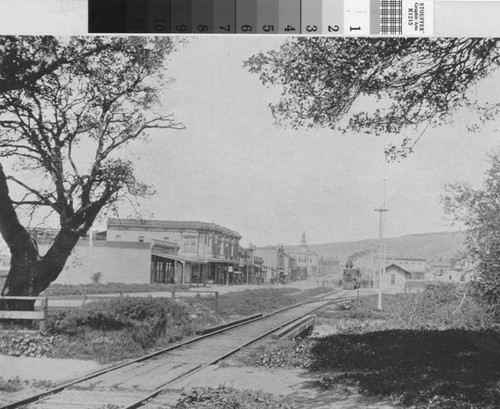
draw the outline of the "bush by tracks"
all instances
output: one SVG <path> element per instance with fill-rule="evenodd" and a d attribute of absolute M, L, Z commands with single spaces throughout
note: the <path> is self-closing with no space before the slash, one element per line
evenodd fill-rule
<path fill-rule="evenodd" d="M 154 339 L 164 334 L 168 325 L 178 327 L 190 326 L 190 321 L 187 311 L 175 301 L 163 298 L 139 298 L 125 297 L 108 301 L 90 303 L 80 308 L 61 313 L 55 317 L 53 328 L 54 332 L 68 333 L 73 334 L 86 328 L 101 330 L 117 330 L 129 328 L 134 332 L 141 332 L 148 331 L 148 335 Z"/>
<path fill-rule="evenodd" d="M 445 329 L 452 328 L 481 329 L 488 328 L 493 322 L 493 316 L 481 300 L 474 296 L 465 288 L 451 284 L 428 285 L 425 291 L 414 293 L 400 294 L 384 297 L 384 308 L 397 323 L 401 327 L 407 329 Z"/>
<path fill-rule="evenodd" d="M 89 359 L 95 359 L 101 362 L 108 362 L 143 355 L 148 349 L 165 347 L 170 343 L 178 341 L 190 334 L 201 325 L 212 325 L 219 322 L 219 318 L 204 306 L 186 306 L 170 299 L 146 297 L 142 298 L 125 297 L 108 301 L 102 301 L 90 303 L 82 307 L 61 312 L 55 315 L 52 320 L 52 331 L 59 336 L 64 336 L 66 340 L 56 343 L 49 355 L 57 357 Z"/>
<path fill-rule="evenodd" d="M 240 390 L 223 386 L 216 388 L 195 388 L 189 393 L 183 396 L 173 408 L 174 409 L 239 409 L 291 409 L 291 407 L 281 403 L 270 394 L 262 392 L 257 392 L 249 390 Z"/>

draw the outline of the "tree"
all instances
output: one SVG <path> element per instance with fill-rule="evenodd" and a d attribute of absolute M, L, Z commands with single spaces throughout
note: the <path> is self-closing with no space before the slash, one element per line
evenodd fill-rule
<path fill-rule="evenodd" d="M 103 51 L 123 48 L 123 42 L 109 41 L 104 38 L 97 37 L 89 41 L 82 37 L 72 39 L 73 46 L 61 47 L 59 38 L 51 36 L 32 37 L 26 36 L 0 36 L 0 94 L 18 89 L 25 89 L 36 86 L 38 80 L 47 74 L 54 72 L 58 67 L 95 55 Z"/>
<path fill-rule="evenodd" d="M 278 103 L 270 104 L 273 115 L 279 124 L 295 127 L 324 127 L 343 132 L 350 130 L 372 134 L 400 134 L 407 128 L 422 128 L 420 135 L 430 126 L 435 126 L 449 120 L 453 112 L 464 106 L 480 110 L 481 118 L 487 119 L 497 115 L 500 102 L 478 106 L 470 92 L 477 83 L 499 67 L 500 59 L 499 39 L 462 38 L 422 39 L 391 38 L 387 39 L 355 38 L 302 37 L 290 40 L 276 50 L 251 56 L 244 64 L 251 72 L 258 74 L 264 85 L 279 84 L 282 88 L 281 98 Z M 385 153 L 390 157 L 406 156 L 420 137 L 404 136 L 400 147 L 391 146 Z M 367 98 L 374 98 L 377 104 L 366 104 Z M 366 106 L 376 106 L 371 112 Z"/>
<path fill-rule="evenodd" d="M 58 277 L 79 238 L 86 235 L 99 213 L 127 197 L 143 197 L 152 193 L 151 187 L 137 180 L 134 174 L 132 163 L 119 157 L 120 150 L 132 142 L 144 136 L 147 130 L 155 128 L 181 129 L 182 125 L 175 122 L 171 114 L 156 113 L 166 57 L 175 49 L 172 39 L 130 38 L 78 38 L 62 39 L 39 37 L 25 37 L 3 42 L 3 57 L 1 70 L 0 109 L 0 155 L 13 171 L 8 174 L 0 163 L 0 231 L 11 252 L 11 264 L 2 295 L 19 296 L 36 296 Z M 32 214 L 41 210 L 58 215 L 60 228 L 46 255 L 40 256 L 35 239 L 21 222 L 17 212 L 26 211 Z M 14 184 L 21 195 L 11 191 Z"/>
<path fill-rule="evenodd" d="M 465 224 L 467 231 L 466 243 L 468 251 L 479 273 L 479 279 L 476 290 L 487 302 L 500 308 L 500 150 L 490 155 L 490 167 L 486 173 L 483 187 L 479 189 L 474 189 L 465 183 L 461 182 L 447 185 L 443 201 L 446 212 Z"/>

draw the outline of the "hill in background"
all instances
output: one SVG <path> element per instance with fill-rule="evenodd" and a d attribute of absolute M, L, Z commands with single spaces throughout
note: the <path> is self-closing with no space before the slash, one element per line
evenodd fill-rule
<path fill-rule="evenodd" d="M 401 257 L 425 258 L 429 261 L 440 261 L 447 262 L 459 252 L 465 250 L 464 240 L 466 235 L 462 232 L 440 232 L 436 233 L 415 234 L 385 239 L 386 251 L 386 256 Z M 359 253 L 371 253 L 377 256 L 379 249 L 379 239 L 370 239 L 361 241 L 349 242 L 341 242 L 309 245 L 309 249 L 328 259 L 336 258 L 341 265 L 345 264 L 349 256 Z"/>

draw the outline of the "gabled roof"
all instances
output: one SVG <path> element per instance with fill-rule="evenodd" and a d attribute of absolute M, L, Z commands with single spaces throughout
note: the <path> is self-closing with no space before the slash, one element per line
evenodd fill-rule
<path fill-rule="evenodd" d="M 391 264 L 386 267 L 386 271 L 390 268 L 392 267 L 396 269 L 399 272 L 407 276 L 411 277 L 411 273 L 403 268 L 396 264 Z"/>
<path fill-rule="evenodd" d="M 209 230 L 233 236 L 240 239 L 241 235 L 237 232 L 213 223 L 194 221 L 184 221 L 162 220 L 128 219 L 111 218 L 107 220 L 108 229 L 112 228 L 120 230 L 131 229 L 161 230 L 165 229 L 188 230 Z"/>

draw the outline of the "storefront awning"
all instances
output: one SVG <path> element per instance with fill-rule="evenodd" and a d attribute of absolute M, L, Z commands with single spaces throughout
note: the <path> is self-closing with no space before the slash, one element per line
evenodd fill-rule
<path fill-rule="evenodd" d="M 204 262 L 197 259 L 184 257 L 184 256 L 175 255 L 156 252 L 153 250 L 151 253 L 152 255 L 163 258 L 165 259 L 178 261 L 182 263 L 188 262 L 193 263 L 200 263 Z"/>
<path fill-rule="evenodd" d="M 177 261 L 181 262 L 185 262 L 201 264 L 212 263 L 234 264 L 237 262 L 233 260 L 218 259 L 208 258 L 207 259 L 182 256 L 179 255 L 167 254 L 166 253 L 157 251 L 153 248 L 151 252 L 152 255 L 163 258 Z"/>

